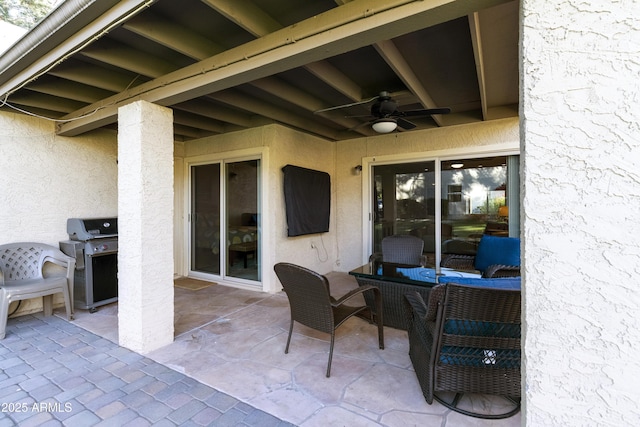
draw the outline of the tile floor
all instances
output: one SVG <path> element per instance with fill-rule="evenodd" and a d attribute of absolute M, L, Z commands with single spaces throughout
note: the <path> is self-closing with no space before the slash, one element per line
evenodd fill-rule
<path fill-rule="evenodd" d="M 215 285 L 198 290 L 175 288 L 175 343 L 145 355 L 154 360 L 270 414 L 296 425 L 307 426 L 343 425 L 348 426 L 403 426 L 418 425 L 455 427 L 460 426 L 492 426 L 513 427 L 522 425 L 520 413 L 506 420 L 483 420 L 469 417 L 453 412 L 436 402 L 429 406 L 424 400 L 409 358 L 407 332 L 385 327 L 385 350 L 378 349 L 376 327 L 361 319 L 353 317 L 338 329 L 330 378 L 325 377 L 329 345 L 328 336 L 295 323 L 289 354 L 284 354 L 289 324 L 289 310 L 286 295 L 282 293 L 273 295 Z M 117 304 L 100 307 L 96 314 L 78 309 L 74 323 L 104 338 L 117 342 Z M 327 275 L 331 283 L 332 295 L 338 297 L 357 285 L 354 278 L 347 274 L 334 272 Z M 479 395 L 470 403 L 477 407 L 490 407 L 497 403 Z"/>

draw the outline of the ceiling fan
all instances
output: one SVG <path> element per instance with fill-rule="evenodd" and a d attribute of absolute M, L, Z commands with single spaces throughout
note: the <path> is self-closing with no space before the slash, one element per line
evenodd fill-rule
<path fill-rule="evenodd" d="M 415 128 L 415 124 L 404 118 L 407 117 L 422 117 L 437 114 L 447 114 L 451 112 L 450 108 L 437 108 L 402 111 L 398 110 L 398 106 L 387 91 L 382 91 L 379 95 L 369 99 L 353 103 L 331 107 L 315 111 L 314 113 L 318 113 L 372 103 L 370 110 L 372 114 L 365 116 L 346 116 L 349 117 L 368 117 L 370 120 L 355 127 L 348 130 L 355 129 L 359 127 L 371 124 L 374 131 L 381 133 L 388 133 L 393 131 L 398 127 L 407 130 Z"/>

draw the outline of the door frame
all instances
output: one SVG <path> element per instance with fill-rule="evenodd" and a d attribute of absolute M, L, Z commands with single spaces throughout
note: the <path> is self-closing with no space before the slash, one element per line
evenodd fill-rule
<path fill-rule="evenodd" d="M 362 157 L 362 218 L 366 219 L 362 223 L 362 263 L 367 263 L 373 247 L 373 228 L 374 214 L 371 208 L 373 204 L 372 196 L 374 191 L 372 179 L 373 166 L 382 165 L 419 162 L 424 161 L 435 161 L 436 178 L 435 176 L 436 188 L 435 196 L 437 200 L 441 199 L 441 171 L 440 162 L 448 160 L 454 160 L 458 158 L 523 155 L 520 151 L 513 148 L 513 144 L 499 144 L 497 145 L 490 145 L 476 149 L 468 147 L 456 149 L 408 153 L 366 157 Z M 440 225 L 441 215 L 441 208 L 440 203 L 436 203 L 435 209 L 436 215 L 436 222 Z M 442 255 L 440 245 L 436 245 L 436 254 L 438 261 Z M 439 242 L 441 238 L 440 227 L 436 227 L 436 238 Z"/>
<path fill-rule="evenodd" d="M 270 245 L 270 234 L 271 226 L 267 220 L 268 216 L 261 214 L 270 210 L 269 196 L 268 169 L 268 149 L 263 147 L 200 155 L 183 158 L 183 185 L 184 200 L 182 207 L 183 214 L 181 224 L 184 235 L 182 250 L 183 267 L 181 272 L 183 276 L 196 278 L 238 288 L 270 292 L 273 286 L 270 271 L 267 267 L 272 261 L 266 250 Z M 260 281 L 254 281 L 226 276 L 223 268 L 220 275 L 209 274 L 191 270 L 192 240 L 191 231 L 191 217 L 192 199 L 191 188 L 192 184 L 191 167 L 213 163 L 221 163 L 221 175 L 224 175 L 224 170 L 227 163 L 247 160 L 260 160 L 260 165 L 258 179 L 258 210 L 261 215 L 258 232 L 259 236 L 258 242 L 259 246 L 258 253 L 260 257 Z M 226 211 L 226 186 L 222 185 L 221 192 L 221 209 Z M 226 262 L 226 253 L 221 253 L 221 263 Z M 222 230 L 224 230 L 226 218 L 220 224 Z M 224 185 L 224 181 L 221 176 L 221 183 Z"/>

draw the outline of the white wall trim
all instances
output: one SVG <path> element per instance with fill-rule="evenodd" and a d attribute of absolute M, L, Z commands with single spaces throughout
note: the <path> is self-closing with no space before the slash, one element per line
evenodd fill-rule
<path fill-rule="evenodd" d="M 217 162 L 225 163 L 238 161 L 260 159 L 260 175 L 258 195 L 261 213 L 269 212 L 270 207 L 268 190 L 269 186 L 269 147 L 264 147 L 251 148 L 207 154 L 184 158 L 183 178 L 184 194 L 182 229 L 185 237 L 182 250 L 183 268 L 180 274 L 184 276 L 189 276 L 205 280 L 214 280 L 218 283 L 229 286 L 253 290 L 260 290 L 266 292 L 276 292 L 275 285 L 272 281 L 270 271 L 267 267 L 272 264 L 272 251 L 267 250 L 271 244 L 271 235 L 272 227 L 266 216 L 262 215 L 260 226 L 261 263 L 260 268 L 261 286 L 256 286 L 256 282 L 230 277 L 224 278 L 220 276 L 191 271 L 191 238 L 189 213 L 192 201 L 191 194 L 191 184 L 190 171 L 192 166 L 202 165 Z"/>

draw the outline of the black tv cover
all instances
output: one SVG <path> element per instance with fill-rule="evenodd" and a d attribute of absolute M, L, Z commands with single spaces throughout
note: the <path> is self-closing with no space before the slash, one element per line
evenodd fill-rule
<path fill-rule="evenodd" d="M 330 178 L 328 173 L 290 165 L 286 165 L 282 169 L 284 173 L 284 192 L 286 208 L 286 214 L 288 229 L 288 236 L 295 236 L 325 232 L 329 231 L 331 189 Z"/>

